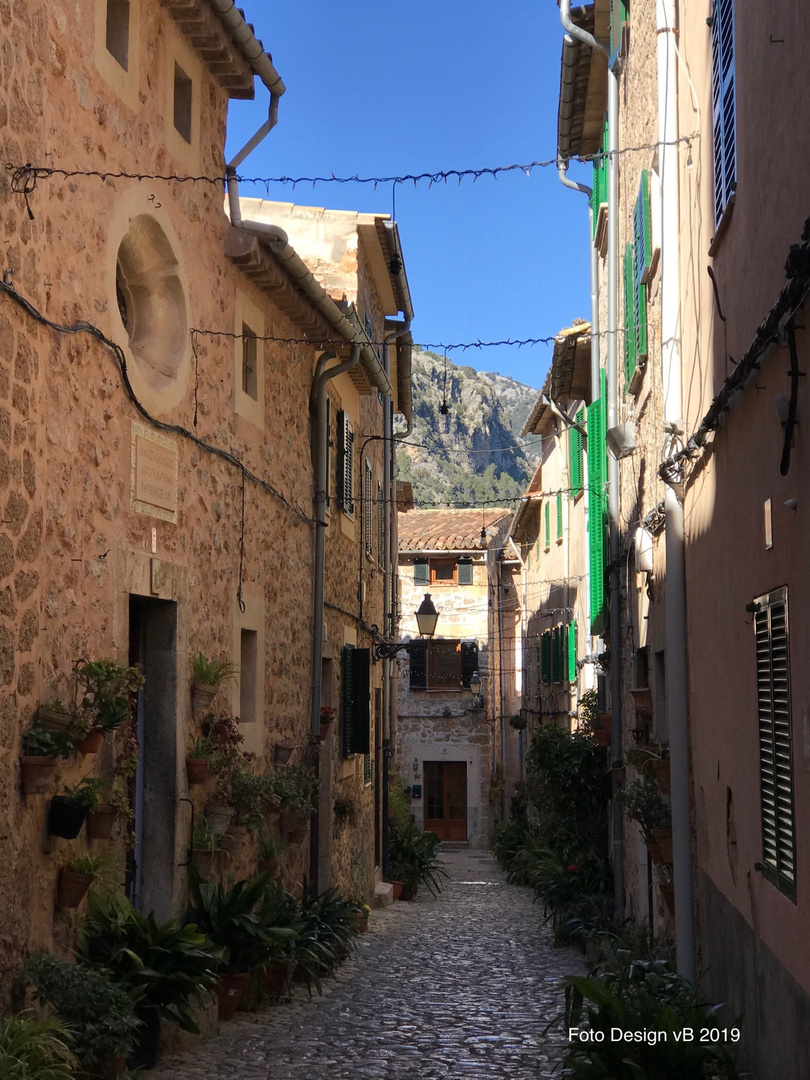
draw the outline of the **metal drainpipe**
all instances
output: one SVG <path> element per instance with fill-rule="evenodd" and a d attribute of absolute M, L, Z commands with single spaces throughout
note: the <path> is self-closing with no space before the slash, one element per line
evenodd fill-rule
<path fill-rule="evenodd" d="M 687 692 L 687 644 L 684 527 L 684 507 L 675 489 L 668 485 L 665 494 L 666 522 L 666 686 L 672 780 L 671 808 L 672 814 L 677 971 L 693 982 L 696 976 L 695 936 L 690 799 L 688 711 Z M 674 0 L 656 0 L 657 30 L 660 160 L 662 197 L 661 248 L 661 333 L 665 424 L 670 434 L 683 430 L 680 345 L 679 186 L 677 146 L 678 128 L 677 100 L 676 7 Z"/>
<path fill-rule="evenodd" d="M 608 221 L 607 384 L 607 429 L 617 424 L 617 408 L 618 248 L 618 75 L 611 66 L 609 45 L 573 24 L 570 13 L 571 0 L 560 0 L 560 14 L 563 27 L 571 36 L 604 53 L 608 59 Z M 620 555 L 618 465 L 617 458 L 607 452 L 610 571 L 609 603 L 611 647 L 611 708 L 612 716 L 611 763 L 622 761 L 622 717 L 621 706 L 622 680 Z M 612 857 L 616 917 L 621 920 L 624 916 L 624 855 L 622 810 L 617 798 L 619 783 L 614 768 L 612 810 Z"/>
<path fill-rule="evenodd" d="M 311 396 L 316 415 L 315 442 L 315 489 L 314 496 L 315 544 L 313 575 L 313 597 L 311 730 L 312 737 L 318 738 L 320 730 L 320 710 L 323 649 L 326 512 L 328 465 L 327 385 L 332 379 L 356 366 L 360 359 L 360 345 L 352 345 L 349 358 L 327 369 L 326 364 L 336 356 L 333 350 L 325 353 L 318 358 Z M 329 885 L 319 880 L 319 860 L 320 856 L 318 811 L 316 807 L 310 830 L 310 880 L 317 883 L 319 893 Z M 320 759 L 318 755 L 317 765 L 318 779 L 320 779 Z"/>

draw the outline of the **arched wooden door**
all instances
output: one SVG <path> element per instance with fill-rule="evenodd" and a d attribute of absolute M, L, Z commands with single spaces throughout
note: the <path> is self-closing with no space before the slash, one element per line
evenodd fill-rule
<path fill-rule="evenodd" d="M 434 832 L 440 840 L 451 841 L 465 841 L 467 837 L 467 763 L 463 761 L 435 762 L 424 762 L 425 792 L 425 829 Z"/>

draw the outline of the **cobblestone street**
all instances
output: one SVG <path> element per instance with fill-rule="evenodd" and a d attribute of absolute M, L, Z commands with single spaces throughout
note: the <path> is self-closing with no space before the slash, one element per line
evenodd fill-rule
<path fill-rule="evenodd" d="M 560 1027 L 544 1035 L 544 1028 L 562 1009 L 561 975 L 585 972 L 577 951 L 554 948 L 529 890 L 508 885 L 488 852 L 451 852 L 442 855 L 450 878 L 438 900 L 422 895 L 415 903 L 399 903 L 372 914 L 370 931 L 359 940 L 359 950 L 325 985 L 323 997 L 308 998 L 303 987 L 296 987 L 292 1003 L 255 1015 L 240 1013 L 235 1021 L 221 1025 L 219 1034 L 192 1054 L 164 1059 L 152 1075 L 184 1080 L 314 1080 L 481 1078 L 517 1080 L 558 1076 L 562 1042 Z"/>

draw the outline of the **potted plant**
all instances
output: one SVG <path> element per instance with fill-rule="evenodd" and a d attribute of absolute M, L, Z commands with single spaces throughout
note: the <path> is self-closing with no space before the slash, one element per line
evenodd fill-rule
<path fill-rule="evenodd" d="M 329 732 L 336 715 L 336 710 L 333 706 L 320 706 L 320 736 L 322 740 L 325 739 Z"/>
<path fill-rule="evenodd" d="M 59 876 L 57 894 L 57 903 L 59 907 L 73 909 L 78 907 L 94 880 L 98 878 L 102 870 L 103 861 L 100 855 L 93 853 L 85 853 L 71 860 L 67 865 L 61 868 Z"/>
<path fill-rule="evenodd" d="M 72 788 L 66 788 L 64 794 L 53 797 L 49 806 L 48 819 L 48 829 L 51 835 L 58 836 L 67 839 L 76 839 L 90 810 L 96 808 L 99 802 L 100 793 L 105 784 L 105 779 L 86 777 L 79 784 Z"/>
<path fill-rule="evenodd" d="M 194 737 L 190 740 L 186 762 L 187 775 L 189 786 L 201 785 L 208 779 L 210 759 L 213 753 L 213 748 L 210 736 L 200 735 Z"/>
<path fill-rule="evenodd" d="M 222 954 L 196 926 L 179 924 L 173 920 L 158 922 L 152 912 L 145 915 L 138 913 L 127 899 L 117 893 L 98 898 L 91 891 L 88 914 L 80 930 L 77 953 L 81 959 L 108 969 L 115 981 L 123 985 L 134 1002 L 136 1016 L 142 1023 L 132 1055 L 127 1060 L 127 1068 L 154 1067 L 163 1020 L 174 1022 L 184 1031 L 200 1034 L 195 1012 L 200 996 L 217 985 L 216 969 L 222 961 Z"/>
<path fill-rule="evenodd" d="M 526 729 L 527 725 L 527 718 L 522 712 L 509 717 L 509 723 L 512 728 L 518 731 L 522 731 Z"/>
<path fill-rule="evenodd" d="M 193 676 L 191 689 L 192 709 L 204 711 L 209 709 L 219 686 L 224 682 L 236 677 L 239 671 L 239 666 L 227 660 L 219 659 L 208 660 L 202 652 L 198 651 L 192 659 L 192 672 Z"/>
<path fill-rule="evenodd" d="M 404 825 L 389 827 L 389 843 L 388 860 L 389 880 L 403 883 L 403 888 L 400 893 L 402 899 L 412 900 L 416 897 L 419 885 L 424 883 L 435 897 L 441 889 L 441 879 L 447 877 L 446 871 L 439 865 L 437 852 L 440 842 L 435 833 L 424 831 L 414 824 L 409 823 Z"/>
<path fill-rule="evenodd" d="M 286 836 L 292 843 L 299 843 L 305 838 L 312 807 L 312 800 L 316 786 L 316 778 L 310 767 L 302 766 L 289 766 L 281 773 L 276 775 L 275 790 L 280 803 L 280 812 L 279 825 L 282 836 Z"/>
<path fill-rule="evenodd" d="M 254 767 L 255 755 L 238 752 L 216 757 L 213 766 L 218 776 L 218 800 L 230 807 L 234 816 L 224 833 L 229 839 L 225 846 L 229 850 L 236 850 L 242 843 L 248 831 L 254 831 L 260 827 L 268 810 L 277 803 L 275 778 L 257 773 Z"/>
<path fill-rule="evenodd" d="M 111 838 L 113 828 L 119 812 L 119 804 L 112 800 L 116 797 L 114 790 L 109 802 L 97 801 L 95 806 L 90 807 L 87 819 L 87 838 L 93 840 L 106 840 Z M 127 802 L 127 813 L 130 809 Z"/>
<path fill-rule="evenodd" d="M 59 759 L 69 758 L 73 752 L 73 743 L 67 732 L 50 732 L 38 727 L 33 727 L 23 734 L 22 743 L 21 767 L 23 790 L 26 795 L 42 794 L 46 792 L 54 777 Z"/>
<path fill-rule="evenodd" d="M 191 862 L 203 880 L 207 880 L 211 875 L 216 857 L 216 853 L 221 849 L 221 835 L 211 830 L 207 821 L 204 817 L 195 823 L 192 841 Z"/>
<path fill-rule="evenodd" d="M 336 821 L 343 824 L 354 823 L 356 816 L 356 806 L 353 799 L 344 797 L 336 798 L 333 804 L 333 812 Z"/>
<path fill-rule="evenodd" d="M 68 1046 L 69 1034 L 63 1022 L 55 1017 L 44 1015 L 19 1014 L 0 1018 L 0 1076 L 14 1080 L 25 1080 L 36 1077 L 51 1080 L 73 1080 L 78 1063 Z"/>
<path fill-rule="evenodd" d="M 671 791 L 669 748 L 665 742 L 630 748 L 625 755 L 628 761 L 635 766 L 638 772 L 651 776 L 655 781 L 663 795 L 668 795 Z"/>
<path fill-rule="evenodd" d="M 672 863 L 671 825 L 671 815 L 669 807 L 664 803 L 658 786 L 651 777 L 642 774 L 618 794 L 619 801 L 624 807 L 629 818 L 639 823 L 651 857 L 655 863 Z"/>
<path fill-rule="evenodd" d="M 24 980 L 34 988 L 34 996 L 39 1004 L 50 1006 L 67 1026 L 69 1033 L 67 1044 L 87 1074 L 109 1080 L 124 1073 L 124 1059 L 132 1053 L 139 1025 L 130 996 L 122 986 L 116 983 L 102 969 L 80 962 L 61 961 L 46 952 L 29 956 L 25 964 Z"/>
<path fill-rule="evenodd" d="M 71 727 L 74 717 L 74 712 L 59 699 L 53 699 L 40 704 L 37 711 L 37 723 L 40 728 L 49 731 L 66 731 Z"/>
<path fill-rule="evenodd" d="M 355 928 L 358 933 L 365 933 L 368 929 L 369 920 L 372 908 L 361 900 L 352 900 L 351 903 L 353 910 L 353 919 Z"/>
<path fill-rule="evenodd" d="M 291 740 L 283 740 L 274 744 L 274 763 L 278 766 L 286 766 L 289 762 L 295 747 Z"/>
<path fill-rule="evenodd" d="M 277 843 L 274 839 L 264 828 L 260 828 L 258 832 L 258 871 L 275 870 L 278 859 L 287 847 L 285 843 Z"/>
<path fill-rule="evenodd" d="M 82 694 L 73 729 L 79 753 L 93 753 L 99 749 L 105 735 L 114 732 L 128 720 L 132 712 L 132 698 L 145 681 L 137 666 L 123 668 L 109 658 L 103 657 L 94 661 L 82 661 L 76 664 L 74 671 Z"/>

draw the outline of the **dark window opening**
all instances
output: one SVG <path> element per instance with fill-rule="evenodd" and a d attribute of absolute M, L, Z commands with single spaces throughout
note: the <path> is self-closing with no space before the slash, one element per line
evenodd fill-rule
<path fill-rule="evenodd" d="M 175 64 L 174 87 L 174 126 L 183 139 L 190 144 L 192 140 L 192 80 L 176 62 Z"/>
<path fill-rule="evenodd" d="M 126 72 L 128 69 L 128 56 L 130 4 L 129 0 L 108 0 L 106 16 L 106 47 L 108 51 Z"/>
<path fill-rule="evenodd" d="M 242 391 L 254 400 L 258 400 L 258 382 L 257 341 L 256 336 L 247 324 L 242 323 Z"/>

